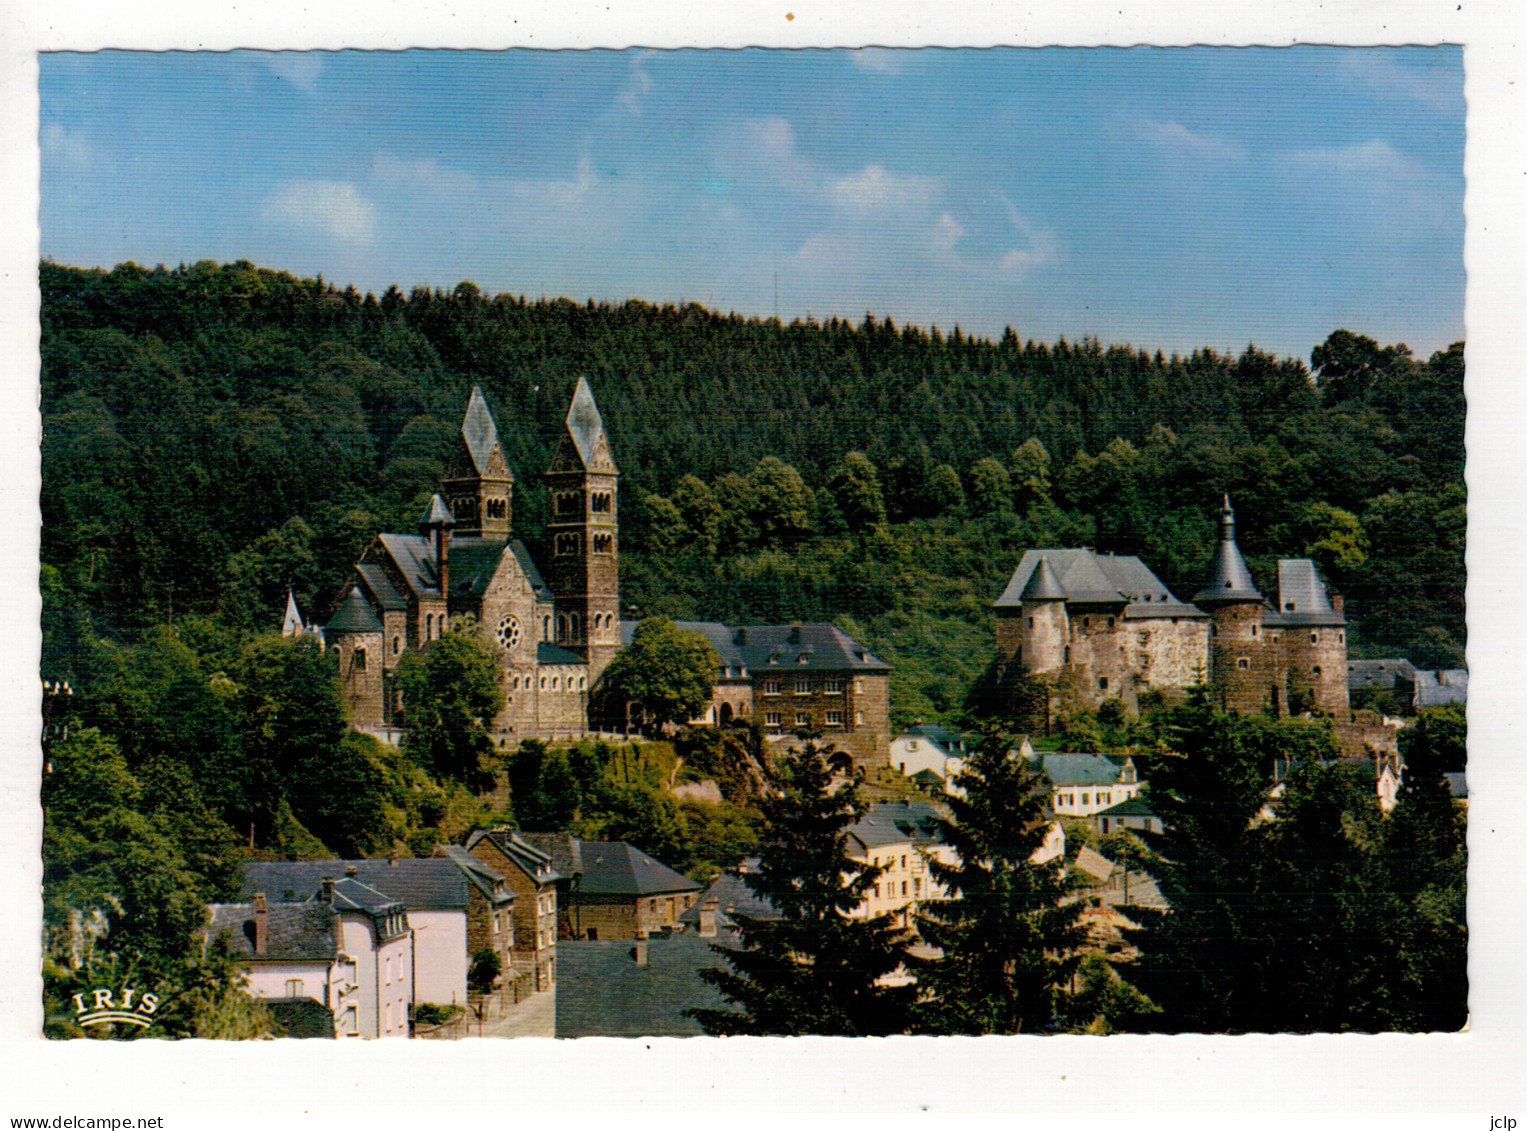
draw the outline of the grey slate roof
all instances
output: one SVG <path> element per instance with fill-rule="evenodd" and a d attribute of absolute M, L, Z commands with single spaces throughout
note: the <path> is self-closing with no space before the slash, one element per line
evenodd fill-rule
<path fill-rule="evenodd" d="M 1041 557 L 1037 565 L 1031 572 L 1020 598 L 1022 602 L 1057 600 L 1066 600 L 1066 594 L 1047 559 Z"/>
<path fill-rule="evenodd" d="M 755 676 L 767 669 L 844 672 L 888 672 L 891 667 L 833 625 L 826 623 L 805 623 L 797 625 L 752 625 L 731 627 L 715 622 L 675 621 L 678 627 L 700 633 L 713 645 L 726 669 L 740 677 L 745 669 Z M 621 621 L 622 643 L 629 647 L 640 622 Z"/>
<path fill-rule="evenodd" d="M 1417 709 L 1452 704 L 1461 704 L 1467 702 L 1468 672 L 1463 669 L 1440 670 L 1418 669 L 1416 673 L 1414 702 Z"/>
<path fill-rule="evenodd" d="M 393 897 L 356 879 L 346 877 L 334 881 L 332 906 L 339 911 L 361 911 L 371 914 L 381 914 L 395 908 L 402 909 L 404 905 Z"/>
<path fill-rule="evenodd" d="M 481 596 L 494 576 L 505 553 L 512 553 L 539 600 L 551 600 L 550 592 L 522 542 L 467 536 L 452 539 L 449 552 L 451 598 Z M 419 535 L 384 533 L 377 538 L 390 556 L 415 597 L 438 597 L 438 568 L 433 540 Z"/>
<path fill-rule="evenodd" d="M 1123 614 L 1126 618 L 1203 617 L 1202 611 L 1177 599 L 1138 557 L 1103 554 L 1080 548 L 1027 549 L 993 608 L 1015 608 L 1021 606 L 1026 591 L 1042 563 L 1048 566 L 1063 597 L 1070 603 L 1085 604 L 1124 605 Z M 1048 590 L 1048 583 L 1035 582 Z"/>
<path fill-rule="evenodd" d="M 537 642 L 537 663 L 543 665 L 587 665 L 586 657 L 555 644 L 546 642 Z"/>
<path fill-rule="evenodd" d="M 1158 817 L 1145 796 L 1137 795 L 1136 796 L 1114 805 L 1093 815 L 1094 818 L 1105 816 L 1112 817 Z"/>
<path fill-rule="evenodd" d="M 964 749 L 965 741 L 962 736 L 936 723 L 918 723 L 907 728 L 906 734 L 927 739 L 948 750 Z"/>
<path fill-rule="evenodd" d="M 1278 564 L 1279 590 L 1278 614 L 1282 624 L 1289 626 L 1340 626 L 1346 623 L 1344 617 L 1336 611 L 1330 602 L 1326 587 L 1319 575 L 1313 562 L 1308 559 L 1281 559 Z M 1266 618 L 1265 623 L 1275 623 L 1273 618 Z"/>
<path fill-rule="evenodd" d="M 276 1035 L 282 1038 L 335 1039 L 334 1018 L 329 1006 L 310 997 L 294 998 L 261 998 L 260 1002 L 269 1012 Z"/>
<path fill-rule="evenodd" d="M 697 1036 L 704 1034 L 699 1022 L 684 1015 L 687 1008 L 728 1009 L 720 990 L 699 978 L 699 969 L 728 967 L 725 959 L 711 944 L 737 945 L 734 933 L 720 930 L 716 939 L 703 938 L 688 930 L 663 937 L 658 935 L 647 940 L 647 964 L 639 967 L 634 960 L 635 943 L 631 940 L 559 941 L 557 945 L 556 1034 L 558 1038 L 596 1037 Z"/>
<path fill-rule="evenodd" d="M 1398 681 L 1414 684 L 1417 670 L 1406 659 L 1379 659 L 1375 660 L 1348 660 L 1348 690 L 1364 690 L 1369 689 L 1392 690 Z"/>
<path fill-rule="evenodd" d="M 402 611 L 407 609 L 407 599 L 397 591 L 383 567 L 374 563 L 363 563 L 356 566 L 356 572 L 361 583 L 372 598 L 385 611 Z"/>
<path fill-rule="evenodd" d="M 847 834 L 867 849 L 910 840 L 915 844 L 926 845 L 937 843 L 940 839 L 937 823 L 940 819 L 939 812 L 925 801 L 872 802 L 863 818 L 847 829 Z"/>
<path fill-rule="evenodd" d="M 436 857 L 443 857 L 456 865 L 468 881 L 495 905 L 512 904 L 514 900 L 514 893 L 505 883 L 503 876 L 460 846 L 454 845 L 436 845 Z"/>
<path fill-rule="evenodd" d="M 1107 756 L 1097 753 L 1054 753 L 1046 752 L 1036 756 L 1040 766 L 1055 786 L 1088 785 L 1111 785 L 1120 783 L 1123 770 L 1122 764 Z"/>
<path fill-rule="evenodd" d="M 432 496 L 429 506 L 420 520 L 420 525 L 426 527 L 441 525 L 453 527 L 456 523 L 453 515 L 440 494 L 436 493 Z"/>
<path fill-rule="evenodd" d="M 1446 780 L 1452 797 L 1456 799 L 1467 800 L 1469 795 L 1465 772 L 1446 772 L 1444 776 Z"/>
<path fill-rule="evenodd" d="M 325 634 L 330 637 L 341 634 L 352 633 L 382 633 L 382 625 L 364 596 L 357 590 L 352 590 L 340 605 L 333 616 L 325 627 Z"/>
<path fill-rule="evenodd" d="M 478 474 L 485 474 L 493 447 L 499 440 L 496 426 L 480 387 L 474 385 L 464 417 L 460 433 Z"/>
<path fill-rule="evenodd" d="M 741 875 L 734 871 L 719 874 L 702 893 L 693 905 L 679 916 L 679 922 L 698 928 L 701 907 L 711 898 L 717 899 L 717 924 L 734 923 L 733 913 L 759 920 L 780 919 L 779 910 L 767 899 L 756 894 L 749 888 Z"/>
<path fill-rule="evenodd" d="M 549 856 L 556 869 L 565 877 L 581 874 L 573 894 L 591 896 L 641 896 L 686 891 L 699 891 L 700 885 L 635 847 L 623 842 L 585 840 L 563 832 L 520 832 L 520 836 L 529 844 Z"/>
<path fill-rule="evenodd" d="M 469 853 L 481 840 L 488 839 L 505 855 L 516 862 L 520 868 L 538 884 L 554 883 L 564 877 L 549 854 L 528 842 L 523 834 L 504 826 L 486 830 L 476 830 L 469 834 L 464 847 Z"/>
<path fill-rule="evenodd" d="M 263 891 L 272 900 L 306 900 L 318 891 L 324 878 L 344 880 L 350 867 L 356 868 L 356 879 L 411 909 L 465 909 L 468 904 L 468 884 L 473 882 L 463 870 L 464 865 L 453 856 L 438 856 L 425 859 L 405 858 L 392 861 L 381 859 L 250 862 L 242 865 L 241 894 L 248 895 Z M 473 866 L 491 875 L 496 875 L 491 868 L 470 857 Z"/>
<path fill-rule="evenodd" d="M 593 455 L 599 438 L 605 435 L 603 423 L 587 379 L 579 377 L 566 419 L 567 431 L 585 468 L 592 469 Z M 613 465 L 613 453 L 611 459 Z"/>
<path fill-rule="evenodd" d="M 252 903 L 229 903 L 211 904 L 208 937 L 214 939 L 226 932 L 232 953 L 257 962 L 329 962 L 336 954 L 333 910 L 326 904 L 319 902 L 267 902 L 267 945 L 264 955 L 254 955 L 254 908 Z"/>
<path fill-rule="evenodd" d="M 1220 518 L 1219 540 L 1204 587 L 1195 594 L 1193 601 L 1197 604 L 1245 601 L 1262 601 L 1261 596 L 1235 540 L 1235 520 L 1229 497 L 1225 495 Z"/>

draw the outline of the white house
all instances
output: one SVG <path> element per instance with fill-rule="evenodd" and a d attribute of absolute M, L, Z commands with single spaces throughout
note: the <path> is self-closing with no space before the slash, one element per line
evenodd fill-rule
<path fill-rule="evenodd" d="M 412 939 L 402 904 L 353 879 L 324 880 L 317 896 L 304 902 L 269 903 L 264 893 L 256 893 L 249 903 L 211 905 L 206 940 L 226 937 L 230 950 L 248 963 L 248 987 L 253 996 L 277 1001 L 309 998 L 329 1007 L 337 1037 L 370 1039 L 407 1038 L 414 963 Z"/>
<path fill-rule="evenodd" d="M 300 900 L 319 892 L 323 879 L 354 879 L 403 904 L 415 951 L 412 997 L 413 1003 L 459 1004 L 467 1001 L 467 975 L 471 955 L 486 947 L 499 952 L 503 969 L 508 970 L 512 953 L 514 895 L 502 876 L 464 850 L 446 846 L 433 858 L 284 861 L 247 863 L 242 870 L 242 895 L 262 892 L 275 899 Z"/>
<path fill-rule="evenodd" d="M 1052 784 L 1051 805 L 1057 816 L 1088 817 L 1135 797 L 1145 784 L 1138 776 L 1133 760 L 1127 755 L 1108 755 L 1096 753 L 1045 753 L 1034 756 Z"/>

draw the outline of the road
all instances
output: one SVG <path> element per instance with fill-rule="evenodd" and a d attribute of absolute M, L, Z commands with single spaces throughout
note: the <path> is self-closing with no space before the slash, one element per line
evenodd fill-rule
<path fill-rule="evenodd" d="M 511 1005 L 505 1013 L 484 1023 L 480 1035 L 484 1038 L 505 1038 L 532 1037 L 551 1038 L 555 1036 L 555 986 L 548 990 L 533 994 L 516 1005 Z M 475 1020 L 469 1028 L 468 1035 L 473 1038 L 480 1036 Z"/>

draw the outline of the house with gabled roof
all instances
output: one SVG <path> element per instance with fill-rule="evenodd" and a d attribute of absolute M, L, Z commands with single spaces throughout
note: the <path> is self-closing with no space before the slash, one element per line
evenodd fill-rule
<path fill-rule="evenodd" d="M 703 636 L 717 652 L 722 667 L 707 710 L 693 723 L 723 726 L 737 719 L 759 724 L 771 740 L 784 741 L 800 730 L 820 731 L 825 739 L 849 752 L 860 765 L 885 765 L 890 736 L 889 681 L 891 666 L 874 656 L 867 647 L 830 623 L 729 626 L 715 622 L 677 621 L 676 626 Z M 629 645 L 640 622 L 623 625 L 623 641 Z"/>
<path fill-rule="evenodd" d="M 361 556 L 323 635 L 338 652 L 345 701 L 353 725 L 375 729 L 406 724 L 394 676 L 404 655 L 428 649 L 442 635 L 452 617 L 471 615 L 499 645 L 506 704 L 493 726 L 503 736 L 572 734 L 588 730 L 588 695 L 620 645 L 618 574 L 618 469 L 588 380 L 579 378 L 560 439 L 545 475 L 552 505 L 544 536 L 550 553 L 539 567 L 513 525 L 513 475 L 482 389 L 472 389 L 454 453 L 415 532 L 379 533 Z"/>
<path fill-rule="evenodd" d="M 1086 817 L 1135 797 L 1144 786 L 1130 755 L 1077 752 L 1044 752 L 1034 754 L 1033 760 L 1051 783 L 1051 808 L 1059 816 Z"/>
<path fill-rule="evenodd" d="M 464 844 L 465 851 L 503 877 L 515 896 L 512 962 L 505 968 L 527 977 L 536 991 L 548 989 L 555 985 L 556 974 L 558 927 L 557 883 L 562 878 L 549 855 L 527 842 L 520 833 L 506 826 L 471 831 Z"/>
<path fill-rule="evenodd" d="M 278 899 L 300 898 L 319 889 L 323 880 L 355 879 L 401 903 L 415 940 L 413 1003 L 457 1004 L 467 1002 L 467 975 L 472 956 L 485 947 L 499 953 L 504 969 L 510 968 L 514 934 L 514 895 L 504 876 L 457 846 L 440 846 L 434 858 L 275 861 L 247 862 L 241 869 L 241 892 L 246 895 L 259 891 Z"/>
<path fill-rule="evenodd" d="M 270 902 L 264 892 L 255 892 L 247 903 L 212 903 L 203 937 L 208 944 L 219 938 L 248 966 L 248 987 L 254 997 L 282 1000 L 310 998 L 329 1009 L 337 1037 L 375 1039 L 409 1037 L 414 969 L 413 938 L 402 903 L 350 876 L 337 880 L 325 877 L 305 900 Z"/>
<path fill-rule="evenodd" d="M 625 841 L 586 840 L 564 832 L 520 832 L 521 838 L 550 857 L 561 878 L 558 882 L 559 936 L 564 939 L 620 939 L 641 937 L 678 924 L 682 915 L 694 905 L 702 886 Z"/>

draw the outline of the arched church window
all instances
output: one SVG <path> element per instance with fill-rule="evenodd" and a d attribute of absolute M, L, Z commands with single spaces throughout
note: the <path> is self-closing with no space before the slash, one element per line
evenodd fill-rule
<path fill-rule="evenodd" d="M 491 519 L 501 519 L 505 517 L 506 511 L 506 500 L 497 498 L 487 500 L 487 516 Z"/>
<path fill-rule="evenodd" d="M 395 656 L 400 653 L 400 638 L 395 635 L 392 641 L 393 648 L 392 649 Z"/>
<path fill-rule="evenodd" d="M 433 629 L 433 614 L 426 615 L 424 638 L 426 642 L 432 639 Z"/>
<path fill-rule="evenodd" d="M 566 614 L 559 614 L 557 624 L 559 641 L 566 641 L 568 637 L 568 620 Z"/>
<path fill-rule="evenodd" d="M 555 543 L 555 553 L 559 556 L 575 555 L 579 553 L 580 543 L 579 535 L 575 533 L 561 533 L 556 536 Z"/>
<path fill-rule="evenodd" d="M 569 622 L 569 639 L 576 643 L 580 638 L 580 620 L 579 615 L 575 613 L 570 615 Z"/>

